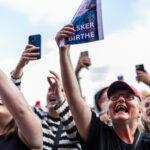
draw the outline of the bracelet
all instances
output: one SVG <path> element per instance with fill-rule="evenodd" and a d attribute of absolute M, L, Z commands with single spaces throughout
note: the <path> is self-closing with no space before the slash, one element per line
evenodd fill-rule
<path fill-rule="evenodd" d="M 11 71 L 10 76 L 11 74 L 11 78 L 15 80 L 20 79 L 21 79 L 24 74 L 22 71 L 22 75 L 20 77 L 16 78 L 13 77 L 13 73 L 14 71 L 15 70 Z"/>
<path fill-rule="evenodd" d="M 56 110 L 57 109 L 63 104 L 64 102 L 65 100 L 63 96 L 62 98 L 56 100 L 55 103 L 56 105 L 54 109 Z M 61 105 L 59 104 L 61 103 L 59 102 L 63 102 L 63 103 L 62 103 L 61 104 Z"/>
<path fill-rule="evenodd" d="M 61 99 L 57 99 L 55 102 L 56 105 L 65 100 L 63 99 L 65 98 L 59 98 Z"/>
<path fill-rule="evenodd" d="M 65 100 L 64 99 L 63 97 L 61 98 L 56 100 L 52 102 L 52 104 L 56 104 L 56 105 Z"/>

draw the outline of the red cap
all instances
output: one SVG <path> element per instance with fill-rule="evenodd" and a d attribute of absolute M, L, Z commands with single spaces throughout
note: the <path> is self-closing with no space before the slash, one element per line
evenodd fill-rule
<path fill-rule="evenodd" d="M 142 97 L 139 91 L 137 90 L 132 86 L 123 81 L 119 80 L 114 82 L 108 87 L 107 94 L 108 98 L 110 98 L 110 95 L 115 91 L 121 89 L 125 89 L 129 90 L 134 94 L 139 97 L 140 101 L 142 101 Z"/>
<path fill-rule="evenodd" d="M 37 107 L 40 106 L 40 101 L 36 101 L 35 107 L 36 105 Z"/>

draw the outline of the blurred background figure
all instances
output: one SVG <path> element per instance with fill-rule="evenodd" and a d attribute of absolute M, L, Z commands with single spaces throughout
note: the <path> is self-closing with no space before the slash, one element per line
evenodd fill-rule
<path fill-rule="evenodd" d="M 105 87 L 103 88 L 96 93 L 94 97 L 95 98 L 95 102 L 94 100 L 95 105 L 93 110 L 96 112 L 97 116 L 99 116 L 100 120 L 104 122 L 105 124 L 110 125 L 111 125 L 111 122 L 107 113 L 108 109 L 108 102 L 107 91 L 108 87 Z"/>
<path fill-rule="evenodd" d="M 35 102 L 35 107 L 37 107 L 41 109 L 42 109 L 40 101 L 39 100 Z"/>
<path fill-rule="evenodd" d="M 103 103 L 107 101 L 108 101 L 107 92 L 107 88 L 109 87 L 105 87 L 103 88 L 96 93 L 94 97 L 95 97 L 95 107 L 96 105 L 95 109 L 97 113 L 99 113 L 103 110 L 102 107 Z"/>
<path fill-rule="evenodd" d="M 100 117 L 101 121 L 102 121 L 107 124 L 110 125 L 110 120 L 107 114 L 107 104 L 108 100 L 107 95 L 107 87 L 106 87 L 102 89 L 97 92 L 94 97 L 95 97 L 95 102 L 94 100 L 95 105 L 94 108 L 91 109 L 95 112 L 96 112 L 96 114 Z M 80 54 L 80 56 L 78 60 L 77 67 L 76 65 L 75 73 L 77 80 L 79 84 L 80 89 L 82 97 L 83 97 L 82 92 L 82 90 L 80 84 L 80 79 L 79 74 L 83 68 L 89 69 L 89 66 L 91 66 L 91 60 L 90 60 L 88 51 L 82 51 Z"/>
<path fill-rule="evenodd" d="M 143 101 L 144 111 L 142 119 L 143 124 L 144 128 L 144 132 L 150 132 L 150 95 L 147 95 L 144 99 Z"/>
<path fill-rule="evenodd" d="M 82 96 L 83 98 L 82 91 L 80 83 L 80 79 L 81 79 L 79 76 L 80 73 L 83 68 L 89 69 L 89 66 L 91 66 L 91 60 L 90 60 L 88 51 L 82 51 L 80 54 L 80 56 L 78 60 L 77 65 L 75 69 L 75 73 L 77 80 L 79 84 L 80 90 Z"/>
<path fill-rule="evenodd" d="M 144 110 L 143 115 L 141 120 L 143 124 L 142 131 L 145 132 L 150 132 L 150 91 L 141 91 L 141 93 L 143 97 L 143 106 Z M 136 74 L 137 72 L 136 80 L 139 82 L 143 82 L 145 85 L 150 86 L 150 77 L 148 73 L 145 69 L 143 64 L 139 64 L 141 65 L 136 65 Z"/>
<path fill-rule="evenodd" d="M 124 79 L 123 75 L 119 75 L 118 74 L 117 79 L 120 80 L 124 81 Z"/>

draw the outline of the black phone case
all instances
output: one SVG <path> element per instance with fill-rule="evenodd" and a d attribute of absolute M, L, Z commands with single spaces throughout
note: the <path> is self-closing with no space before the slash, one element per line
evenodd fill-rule
<path fill-rule="evenodd" d="M 136 69 L 137 71 L 141 71 L 145 72 L 144 65 L 142 64 L 138 65 L 136 65 Z"/>

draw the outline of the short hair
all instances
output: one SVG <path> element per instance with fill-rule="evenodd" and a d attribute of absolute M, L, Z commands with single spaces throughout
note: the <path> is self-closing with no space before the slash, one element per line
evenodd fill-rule
<path fill-rule="evenodd" d="M 95 99 L 95 104 L 99 112 L 100 110 L 101 112 L 101 109 L 99 105 L 98 106 L 98 101 L 101 97 L 104 91 L 107 90 L 108 87 L 105 87 L 101 89 L 94 95 Z"/>

